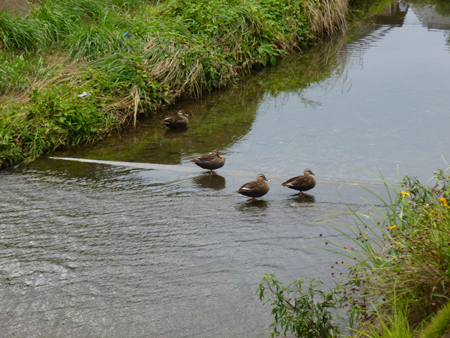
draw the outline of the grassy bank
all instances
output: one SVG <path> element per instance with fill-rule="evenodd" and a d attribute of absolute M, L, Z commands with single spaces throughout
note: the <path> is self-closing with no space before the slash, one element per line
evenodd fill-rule
<path fill-rule="evenodd" d="M 269 292 L 269 299 L 274 307 L 275 320 L 272 325 L 275 335 L 282 329 L 294 333 L 299 337 L 315 337 L 314 332 L 319 331 L 321 337 L 349 336 L 341 334 L 342 322 L 337 327 L 336 320 L 344 311 L 348 311 L 349 327 L 353 327 L 351 337 L 390 337 L 395 338 L 430 337 L 441 338 L 446 332 L 450 332 L 450 243 L 450 166 L 445 170 L 436 171 L 432 180 L 424 185 L 415 178 L 405 177 L 395 186 L 386 181 L 381 174 L 373 174 L 386 186 L 386 199 L 364 187 L 360 187 L 374 196 L 376 202 L 370 203 L 379 215 L 374 217 L 349 210 L 349 215 L 353 216 L 354 224 L 329 223 L 335 230 L 348 239 L 352 244 L 345 247 L 336 244 L 329 250 L 340 255 L 344 261 L 335 263 L 347 265 L 349 273 L 348 277 L 337 282 L 336 288 L 328 293 L 314 289 L 304 290 L 301 286 L 305 281 L 301 280 L 285 286 L 270 275 L 264 278 L 258 290 L 262 300 Z M 305 326 L 305 321 L 313 315 L 317 316 Z M 319 293 L 322 300 L 312 296 Z"/>
<path fill-rule="evenodd" d="M 341 30 L 345 25 L 347 1 L 315 0 L 294 1 L 282 0 L 260 1 L 229 0 L 199 1 L 173 0 L 169 1 L 119 0 L 48 0 L 38 5 L 26 16 L 16 16 L 4 11 L 0 13 L 0 136 L 0 168 L 30 160 L 61 147 L 68 147 L 97 141 L 136 121 L 141 114 L 151 114 L 159 109 L 173 105 L 180 99 L 196 97 L 214 89 L 228 86 L 256 67 L 262 67 L 275 63 L 278 56 L 298 51 L 315 40 Z"/>

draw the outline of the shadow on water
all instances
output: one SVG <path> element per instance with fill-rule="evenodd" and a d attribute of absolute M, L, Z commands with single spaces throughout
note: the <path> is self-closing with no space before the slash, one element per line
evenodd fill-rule
<path fill-rule="evenodd" d="M 237 204 L 237 209 L 241 212 L 246 212 L 248 217 L 249 216 L 251 215 L 255 216 L 254 212 L 256 215 L 257 216 L 259 212 L 267 210 L 270 205 L 270 202 L 260 199 L 257 200 L 249 199 L 246 197 L 244 197 L 248 199 L 244 201 Z"/>
<path fill-rule="evenodd" d="M 315 197 L 314 196 L 309 194 L 304 196 L 300 194 L 294 194 L 289 197 L 290 202 L 291 201 L 294 201 L 298 203 L 304 203 L 306 204 L 311 203 L 315 203 L 316 201 Z"/>
<path fill-rule="evenodd" d="M 220 190 L 224 189 L 226 186 L 226 181 L 224 177 L 220 175 L 216 174 L 212 175 L 208 172 L 199 176 L 193 177 L 193 181 L 198 187 L 207 189 Z"/>

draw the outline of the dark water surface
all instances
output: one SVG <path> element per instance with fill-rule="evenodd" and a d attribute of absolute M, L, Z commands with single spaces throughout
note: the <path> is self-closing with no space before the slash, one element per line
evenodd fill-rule
<path fill-rule="evenodd" d="M 332 285 L 330 261 L 337 257 L 315 247 L 325 247 L 322 238 L 345 244 L 345 238 L 316 220 L 322 216 L 347 210 L 339 194 L 340 185 L 344 199 L 357 211 L 374 214 L 363 199 L 368 194 L 351 184 L 362 182 L 375 191 L 383 191 L 382 186 L 369 174 L 346 165 L 373 170 L 378 166 L 389 181 L 396 182 L 398 165 L 401 173 L 427 180 L 437 168 L 445 168 L 441 156 L 449 153 L 450 62 L 449 33 L 446 17 L 434 11 L 434 7 L 410 7 L 398 2 L 390 15 L 382 16 L 350 43 L 338 39 L 260 73 L 229 90 L 217 92 L 197 102 L 188 102 L 179 107 L 190 113 L 190 127 L 187 132 L 169 133 L 160 122 L 163 115 L 141 122 L 138 128 L 89 148 L 59 153 L 53 156 L 93 160 L 85 162 L 44 158 L 16 169 L 0 172 L 0 337 L 266 337 L 271 319 L 269 307 L 262 304 L 254 293 L 264 273 L 275 272 L 285 283 L 301 277 L 317 277 Z M 317 174 L 318 184 L 309 198 L 301 198 L 280 185 L 284 180 L 303 171 L 308 166 Z M 271 180 L 271 190 L 260 202 L 254 202 L 234 193 L 243 183 L 253 180 L 260 171 Z M 195 156 L 209 152 L 217 148 L 226 158 L 226 165 L 212 177 L 188 161 Z M 342 215 L 335 219 L 351 225 L 352 218 Z"/>

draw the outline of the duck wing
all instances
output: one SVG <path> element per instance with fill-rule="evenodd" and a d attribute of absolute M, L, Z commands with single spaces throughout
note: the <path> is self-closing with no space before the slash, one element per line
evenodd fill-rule
<path fill-rule="evenodd" d="M 288 180 L 282 184 L 283 186 L 287 187 L 301 191 L 304 191 L 312 189 L 315 185 L 316 183 L 315 179 L 311 176 L 297 176 Z"/>
<path fill-rule="evenodd" d="M 216 158 L 217 160 L 217 156 L 216 156 L 212 154 L 208 154 L 206 155 L 205 155 L 197 157 L 190 161 L 190 163 L 201 164 L 207 163 L 215 160 Z"/>

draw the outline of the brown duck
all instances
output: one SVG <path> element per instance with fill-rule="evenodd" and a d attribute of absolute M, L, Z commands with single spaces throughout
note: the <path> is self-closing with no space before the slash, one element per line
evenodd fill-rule
<path fill-rule="evenodd" d="M 282 184 L 282 186 L 288 187 L 288 188 L 300 191 L 300 194 L 304 196 L 307 195 L 304 191 L 307 191 L 315 187 L 316 183 L 316 179 L 312 176 L 317 176 L 309 169 L 305 169 L 304 171 L 304 175 L 291 178 Z"/>
<path fill-rule="evenodd" d="M 258 174 L 257 177 L 256 181 L 253 181 L 245 184 L 235 193 L 239 193 L 246 196 L 254 198 L 252 199 L 257 201 L 256 197 L 260 197 L 264 195 L 269 191 L 270 187 L 268 182 L 270 182 L 271 181 L 267 180 L 264 174 Z"/>
<path fill-rule="evenodd" d="M 169 117 L 165 119 L 164 119 L 163 123 L 168 127 L 175 130 L 178 130 L 187 128 L 189 122 L 187 118 L 189 116 L 182 110 L 178 111 L 178 112 L 177 116 Z"/>
<path fill-rule="evenodd" d="M 214 174 L 214 170 L 223 167 L 225 163 L 225 158 L 224 156 L 220 156 L 217 150 L 214 150 L 212 154 L 209 154 L 197 157 L 189 162 L 193 163 L 200 167 L 204 169 L 210 170 L 210 174 Z"/>

